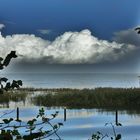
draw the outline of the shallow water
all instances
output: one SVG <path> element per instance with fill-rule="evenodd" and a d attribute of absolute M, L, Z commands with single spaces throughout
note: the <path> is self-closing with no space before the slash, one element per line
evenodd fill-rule
<path fill-rule="evenodd" d="M 67 119 L 64 123 L 64 108 L 60 107 L 54 107 L 52 108 L 44 107 L 48 116 L 50 116 L 51 113 L 55 113 L 55 111 L 59 111 L 59 115 L 54 119 L 53 123 L 61 122 L 65 125 L 59 130 L 59 134 L 63 140 L 87 140 L 91 137 L 93 133 L 99 131 L 104 134 L 108 134 L 110 136 L 114 135 L 113 134 L 113 133 L 111 125 L 109 125 L 105 126 L 106 123 L 111 123 L 115 124 L 115 110 L 95 109 L 67 109 Z M 118 118 L 119 122 L 124 126 L 115 127 L 117 133 L 121 133 L 122 135 L 122 139 L 125 140 L 140 140 L 140 132 L 139 134 L 140 126 L 140 111 L 138 110 L 119 110 L 118 113 Z M 33 94 L 29 94 L 24 102 L 23 101 L 19 102 L 12 102 L 12 101 L 4 105 L 1 105 L 2 108 L 0 110 L 0 116 L 4 114 L 5 112 L 9 112 L 13 109 L 13 112 L 3 117 L 11 118 L 10 117 L 16 118 L 16 108 L 19 107 L 20 109 L 20 119 L 24 120 L 26 122 L 36 116 L 40 107 L 38 106 L 34 106 L 31 102 L 29 97 L 34 96 L 40 94 L 45 94 L 40 92 L 36 92 Z M 24 134 L 25 129 L 21 129 L 22 133 Z M 44 128 L 48 128 L 45 124 Z M 104 139 L 106 140 L 107 139 L 108 140 L 108 138 Z"/>
<path fill-rule="evenodd" d="M 56 111 L 59 111 L 59 115 L 57 117 L 53 122 L 53 123 L 57 122 L 61 122 L 65 124 L 62 126 L 58 133 L 60 133 L 59 134 L 63 140 L 88 140 L 92 134 L 98 131 L 102 132 L 104 134 L 113 135 L 113 131 L 112 130 L 111 125 L 105 126 L 106 123 L 111 123 L 115 124 L 115 111 L 107 111 L 96 109 L 67 109 L 67 119 L 65 123 L 64 120 L 64 113 L 63 108 L 43 108 L 45 109 L 48 116 Z M 118 111 L 119 117 L 119 121 L 124 126 L 116 127 L 116 132 L 122 134 L 122 139 L 125 140 L 135 140 L 139 140 L 140 138 L 140 132 L 139 134 L 140 126 L 140 114 L 134 113 L 136 114 L 129 114 L 125 111 Z M 25 121 L 34 117 L 38 112 L 39 107 L 32 106 L 30 107 L 24 107 L 20 108 L 20 118 L 24 120 Z M 16 108 L 14 107 L 10 109 L 4 108 L 0 110 L 0 114 L 2 114 L 9 111 L 13 109 L 15 111 L 6 116 L 9 117 L 15 117 L 16 115 Z"/>

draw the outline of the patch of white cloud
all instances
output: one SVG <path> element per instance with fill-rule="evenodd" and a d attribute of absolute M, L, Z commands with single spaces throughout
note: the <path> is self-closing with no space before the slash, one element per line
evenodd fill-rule
<path fill-rule="evenodd" d="M 0 24 L 0 30 L 1 30 L 6 26 L 4 24 Z"/>
<path fill-rule="evenodd" d="M 40 29 L 37 31 L 44 35 L 50 34 L 52 31 L 53 30 L 47 29 Z"/>
<path fill-rule="evenodd" d="M 86 29 L 79 32 L 66 32 L 62 35 L 57 37 L 54 41 L 50 42 L 49 40 L 45 40 L 41 38 L 34 35 L 22 34 L 17 34 L 10 36 L 2 37 L 4 36 L 0 35 L 0 56 L 4 56 L 12 50 L 15 50 L 20 59 L 19 60 L 31 61 L 35 61 L 35 62 L 39 60 L 45 61 L 47 63 L 55 63 L 68 64 L 89 63 L 97 63 L 101 62 L 110 61 L 109 62 L 117 60 L 135 49 L 135 45 L 121 44 L 114 42 L 109 42 L 105 40 L 100 40 L 92 35 L 90 31 Z"/>
<path fill-rule="evenodd" d="M 41 58 L 44 50 L 47 45 L 48 47 L 49 41 L 47 41 L 35 36 L 36 35 L 20 34 L 16 34 L 11 36 L 9 35 L 5 37 L 3 37 L 0 33 L 0 56 L 6 56 L 6 54 L 13 50 L 16 51 L 17 54 L 20 58 L 25 59 L 37 59 Z"/>

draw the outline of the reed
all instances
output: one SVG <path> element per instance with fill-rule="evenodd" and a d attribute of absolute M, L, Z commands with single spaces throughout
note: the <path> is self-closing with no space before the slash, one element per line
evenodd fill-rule
<path fill-rule="evenodd" d="M 29 93 L 29 92 L 22 91 L 18 90 L 15 90 L 6 92 L 5 93 L 0 95 L 0 104 L 7 103 L 11 101 L 17 102 L 21 101 L 25 101 L 27 96 Z"/>
<path fill-rule="evenodd" d="M 52 106 L 64 106 L 70 108 L 115 108 L 130 108 L 128 109 L 133 108 L 139 108 L 140 104 L 140 89 L 138 88 L 126 88 L 128 89 L 120 88 L 97 88 L 95 89 L 81 89 L 83 90 L 77 89 L 58 89 L 52 94 L 50 93 L 42 95 L 43 94 L 33 97 L 33 99 L 32 100 L 35 105 Z"/>

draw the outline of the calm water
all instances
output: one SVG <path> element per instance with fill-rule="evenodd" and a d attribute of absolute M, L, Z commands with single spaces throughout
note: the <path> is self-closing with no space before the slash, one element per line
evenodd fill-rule
<path fill-rule="evenodd" d="M 122 88 L 131 87 L 138 87 L 139 85 L 139 81 L 138 74 L 119 74 L 113 73 L 115 74 L 93 73 L 53 73 L 38 73 L 34 74 L 30 73 L 23 74 L 19 74 L 15 73 L 17 74 L 4 74 L 11 80 L 16 79 L 20 79 L 23 81 L 24 87 L 33 87 L 52 88 L 86 88 L 105 87 L 124 87 Z M 3 74 L 2 76 L 4 76 Z"/>
<path fill-rule="evenodd" d="M 113 111 L 103 111 L 96 109 L 82 109 L 78 110 L 78 109 L 67 110 L 67 118 L 66 122 L 63 121 L 64 117 L 63 116 L 63 108 L 45 108 L 46 111 L 48 116 L 56 111 L 59 111 L 59 114 L 57 118 L 52 123 L 60 122 L 64 123 L 64 126 L 59 130 L 59 134 L 63 140 L 88 140 L 92 134 L 93 133 L 99 131 L 103 133 L 104 134 L 113 135 L 112 131 L 111 126 L 105 126 L 105 123 L 115 123 L 115 112 Z M 140 126 L 140 114 L 129 114 L 125 111 L 119 111 L 119 121 L 124 125 L 116 128 L 116 132 L 122 134 L 122 139 L 125 140 L 137 140 L 135 139 L 140 140 L 140 132 L 139 134 Z M 28 107 L 24 108 L 20 108 L 20 118 L 21 118 L 25 121 L 32 118 L 37 114 L 39 107 Z M 6 110 L 6 112 L 10 111 L 9 109 L 5 108 L 4 108 L 0 110 L 0 114 L 3 114 Z M 8 115 L 8 117 L 15 117 L 16 115 L 16 111 L 15 111 Z"/>
<path fill-rule="evenodd" d="M 139 83 L 138 74 L 84 74 L 79 74 L 75 73 L 71 74 L 44 74 L 26 74 L 5 74 L 10 80 L 15 79 L 21 79 L 23 82 L 25 87 L 32 87 L 55 88 L 61 88 L 65 87 L 72 88 L 84 88 L 107 87 L 138 87 Z M 63 140 L 88 140 L 93 132 L 99 131 L 104 134 L 108 133 L 107 134 L 111 135 L 113 134 L 111 126 L 105 126 L 105 123 L 115 123 L 115 111 L 103 111 L 96 109 L 82 109 L 78 110 L 78 109 L 67 110 L 67 120 L 68 121 L 64 122 L 63 121 L 64 118 L 63 113 L 63 108 L 45 108 L 48 115 L 55 111 L 59 111 L 59 114 L 55 121 L 56 122 L 63 122 L 64 124 L 64 126 L 60 129 L 59 134 Z M 117 133 L 122 133 L 122 140 L 140 140 L 140 132 L 139 134 L 140 126 L 140 113 L 135 112 L 129 113 L 126 111 L 119 111 L 119 120 L 124 126 L 116 128 Z M 27 121 L 28 119 L 33 118 L 37 114 L 39 107 L 33 105 L 27 99 L 25 103 L 19 102 L 20 103 L 9 102 L 11 103 L 6 105 L 11 108 L 0 108 L 0 115 L 17 107 L 20 107 L 20 116 L 23 120 Z M 6 117 L 13 117 L 17 116 L 15 111 Z"/>

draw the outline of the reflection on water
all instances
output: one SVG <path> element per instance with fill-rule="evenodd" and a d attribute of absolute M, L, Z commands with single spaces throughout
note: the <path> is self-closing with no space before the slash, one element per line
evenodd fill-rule
<path fill-rule="evenodd" d="M 48 116 L 49 116 L 56 111 L 60 111 L 58 117 L 54 120 L 54 124 L 56 122 L 60 122 L 64 123 L 64 126 L 60 129 L 59 134 L 64 140 L 88 140 L 92 134 L 98 131 L 103 132 L 101 133 L 112 135 L 112 130 L 111 126 L 105 126 L 106 123 L 115 123 L 116 115 L 115 117 L 116 112 L 114 110 L 104 109 L 67 109 L 67 118 L 65 122 L 64 121 L 64 108 L 58 107 L 49 107 L 45 108 L 46 111 Z M 140 139 L 140 133 L 139 135 L 140 125 L 140 110 L 119 110 L 118 113 L 118 121 L 124 125 L 121 127 L 117 127 L 116 129 L 117 133 L 121 133 L 123 138 L 123 140 L 135 140 L 137 137 L 137 140 Z M 11 117 L 15 118 L 16 116 L 16 108 L 19 107 L 20 109 L 20 113 L 19 115 L 22 120 L 26 121 L 36 116 L 40 107 L 36 106 L 33 105 L 31 101 L 31 97 L 40 94 L 40 92 L 35 92 L 35 94 L 27 94 L 25 100 L 18 102 L 10 101 L 6 103 L 1 104 L 0 115 L 1 116 L 6 112 L 11 112 L 9 111 L 13 110 L 13 112 L 4 117 L 10 118 Z"/>
<path fill-rule="evenodd" d="M 53 121 L 56 122 L 63 122 L 64 126 L 60 129 L 59 134 L 64 140 L 88 140 L 92 134 L 94 132 L 99 131 L 105 134 L 107 133 L 112 136 L 112 131 L 111 126 L 105 126 L 105 123 L 111 123 L 109 122 L 115 123 L 115 111 L 109 111 L 94 109 L 67 109 L 67 119 L 65 123 L 64 120 L 64 109 L 62 108 L 45 108 L 46 111 L 48 116 L 49 116 L 56 111 L 60 111 L 58 117 Z M 119 117 L 118 115 L 119 122 L 120 122 L 124 125 L 121 127 L 117 127 L 116 130 L 117 132 L 122 134 L 123 140 L 132 140 L 139 139 L 140 137 L 139 133 L 140 127 L 140 118 L 139 114 L 130 114 L 132 115 L 127 114 L 127 111 L 118 111 Z M 20 108 L 20 118 L 26 121 L 35 116 L 38 112 L 39 107 L 31 106 L 32 107 L 27 106 L 29 107 Z M 12 109 L 2 108 L 0 111 L 0 115 L 2 115 L 5 111 L 9 111 Z M 16 115 L 16 111 L 15 111 L 10 114 L 6 117 L 15 117 Z"/>

